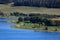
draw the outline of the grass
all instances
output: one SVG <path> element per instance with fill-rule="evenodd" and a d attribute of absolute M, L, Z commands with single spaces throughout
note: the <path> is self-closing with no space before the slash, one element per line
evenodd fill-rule
<path fill-rule="evenodd" d="M 54 14 L 59 15 L 60 15 L 60 9 L 58 8 L 49 8 L 37 7 L 33 7 L 23 6 L 11 7 L 11 5 L 4 4 L 0 4 L 0 11 L 4 12 L 5 13 L 16 12 L 29 13 L 38 13 L 43 14 L 47 14 L 56 15 Z"/>
<path fill-rule="evenodd" d="M 14 28 L 25 29 L 38 31 L 43 31 L 54 32 L 60 32 L 60 26 L 43 26 L 44 25 L 39 26 L 38 24 L 28 23 L 24 23 L 22 22 L 13 27 Z M 45 28 L 47 27 L 47 29 Z M 40 27 L 37 27 L 38 26 Z"/>

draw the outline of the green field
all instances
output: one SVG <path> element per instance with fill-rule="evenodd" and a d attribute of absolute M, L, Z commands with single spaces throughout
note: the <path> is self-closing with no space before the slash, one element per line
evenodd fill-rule
<path fill-rule="evenodd" d="M 17 12 L 30 13 L 35 13 L 46 14 L 50 14 L 55 15 L 53 14 L 60 15 L 60 8 L 49 8 L 37 7 L 31 7 L 23 6 L 15 7 L 11 7 L 11 5 L 4 4 L 0 4 L 0 11 L 4 12 L 4 13 Z"/>

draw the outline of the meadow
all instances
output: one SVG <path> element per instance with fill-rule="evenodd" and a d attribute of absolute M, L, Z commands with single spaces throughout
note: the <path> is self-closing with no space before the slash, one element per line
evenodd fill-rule
<path fill-rule="evenodd" d="M 29 13 L 36 13 L 45 14 L 56 15 L 60 15 L 60 8 L 47 8 L 39 7 L 35 7 L 23 6 L 12 6 L 8 4 L 0 4 L 0 11 L 2 11 L 4 13 L 10 13 L 15 12 L 26 13 L 26 14 Z"/>

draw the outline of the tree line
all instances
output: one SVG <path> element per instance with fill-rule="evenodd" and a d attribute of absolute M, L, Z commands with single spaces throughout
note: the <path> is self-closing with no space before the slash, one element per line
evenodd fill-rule
<path fill-rule="evenodd" d="M 60 1 L 58 0 L 18 0 L 14 2 L 14 5 L 17 6 L 33 6 L 42 7 L 55 8 L 60 8 Z"/>
<path fill-rule="evenodd" d="M 0 0 L 0 4 L 4 4 L 14 2 L 14 4 L 12 5 L 17 6 L 33 6 L 42 7 L 55 8 L 60 8 L 60 0 Z"/>
<path fill-rule="evenodd" d="M 18 23 L 22 22 L 29 23 L 36 23 L 40 25 L 51 26 L 60 26 L 60 20 L 51 20 L 52 18 L 59 18 L 60 16 L 60 15 L 55 15 L 43 14 L 38 13 L 34 14 L 34 13 L 27 14 L 16 12 L 12 13 L 10 13 L 10 16 L 15 16 L 19 17 L 18 20 L 17 24 Z M 50 19 L 50 20 L 49 20 L 49 19 Z"/>
<path fill-rule="evenodd" d="M 15 12 L 8 14 L 6 14 L 2 12 L 0 12 L 0 16 L 4 16 L 2 17 L 7 16 L 14 16 L 18 17 L 18 19 L 17 23 L 23 22 L 28 23 L 36 23 L 40 25 L 51 26 L 60 26 L 60 20 L 49 20 L 51 17 L 51 19 L 54 18 L 59 18 L 60 16 L 60 15 L 53 15 L 45 14 L 35 13 L 37 14 L 31 13 L 25 14 L 23 13 Z"/>

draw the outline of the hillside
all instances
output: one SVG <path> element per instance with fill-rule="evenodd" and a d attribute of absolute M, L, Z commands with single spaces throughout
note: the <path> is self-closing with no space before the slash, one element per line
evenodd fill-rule
<path fill-rule="evenodd" d="M 50 14 L 53 15 L 51 14 L 55 15 L 53 14 L 60 15 L 60 9 L 58 8 L 49 8 L 37 7 L 32 7 L 24 6 L 20 6 L 12 7 L 9 5 L 0 4 L 0 11 L 4 12 L 5 13 L 18 12 L 22 13 L 20 12 L 25 13 L 35 13 L 46 14 Z"/>
<path fill-rule="evenodd" d="M 0 0 L 0 4 L 4 4 L 14 2 L 14 6 L 33 6 L 42 7 L 55 8 L 60 8 L 60 0 Z"/>

